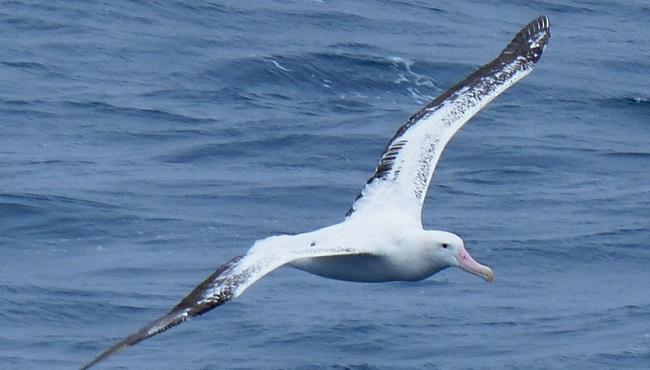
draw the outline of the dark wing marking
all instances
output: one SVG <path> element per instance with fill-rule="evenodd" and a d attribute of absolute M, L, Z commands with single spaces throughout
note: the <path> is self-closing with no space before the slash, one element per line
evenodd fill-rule
<path fill-rule="evenodd" d="M 222 266 L 200 284 L 178 304 L 165 315 L 155 320 L 138 331 L 112 346 L 96 358 L 80 369 L 88 369 L 112 355 L 175 326 L 225 303 L 238 296 L 252 284 L 273 270 L 294 260 L 301 258 L 361 254 L 368 253 L 350 248 L 338 247 L 326 247 L 314 245 L 299 240 L 300 244 L 293 248 L 290 236 L 270 238 L 260 242 L 245 255 L 236 257 Z"/>
<path fill-rule="evenodd" d="M 206 312 L 228 301 L 233 297 L 237 279 L 233 279 L 230 273 L 232 269 L 244 256 L 237 256 L 222 266 L 200 284 L 178 304 L 165 315 L 153 321 L 138 331 L 112 346 L 92 361 L 81 368 L 83 370 L 88 369 L 110 356 L 181 323 Z M 205 292 L 216 287 L 219 284 L 221 289 L 216 289 L 218 293 L 208 299 L 204 297 Z"/>
<path fill-rule="evenodd" d="M 550 25 L 547 17 L 541 16 L 531 22 L 517 34 L 496 59 L 483 66 L 466 78 L 449 89 L 416 113 L 402 126 L 398 130 L 387 146 L 373 175 L 348 211 L 347 216 L 364 207 L 373 208 L 380 207 L 384 204 L 403 207 L 407 202 L 419 213 L 436 165 L 445 146 L 457 131 L 472 117 L 486 105 L 517 81 L 529 74 L 540 59 L 545 46 L 550 38 Z"/>

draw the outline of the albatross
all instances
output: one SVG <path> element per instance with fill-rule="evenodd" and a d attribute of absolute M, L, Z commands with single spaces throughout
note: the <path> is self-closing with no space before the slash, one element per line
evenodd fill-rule
<path fill-rule="evenodd" d="M 435 168 L 446 145 L 460 128 L 484 107 L 511 86 L 531 72 L 539 61 L 550 36 L 550 21 L 544 16 L 540 16 L 524 27 L 494 60 L 484 65 L 425 106 L 412 116 L 399 128 L 386 147 L 373 174 L 341 222 L 318 230 L 295 235 L 279 235 L 256 241 L 245 254 L 232 258 L 201 283 L 166 314 L 109 348 L 82 368 L 87 369 L 124 349 L 215 308 L 241 295 L 246 289 L 272 271 L 282 266 L 287 265 L 331 279 L 360 282 L 413 281 L 424 279 L 448 267 L 457 267 L 491 282 L 494 276 L 492 270 L 474 260 L 458 235 L 449 232 L 423 229 L 421 219 L 422 206 Z"/>

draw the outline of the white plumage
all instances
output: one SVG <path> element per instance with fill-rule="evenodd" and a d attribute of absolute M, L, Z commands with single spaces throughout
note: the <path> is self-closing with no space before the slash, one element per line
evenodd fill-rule
<path fill-rule="evenodd" d="M 256 242 L 245 255 L 236 257 L 221 267 L 198 286 L 167 314 L 116 344 L 82 368 L 87 369 L 115 353 L 203 313 L 240 295 L 251 285 L 275 269 L 286 264 L 324 277 L 352 281 L 377 282 L 401 280 L 412 281 L 424 279 L 447 267 L 456 266 L 492 282 L 493 274 L 491 269 L 476 262 L 468 253 L 461 238 L 454 234 L 442 231 L 423 230 L 421 223 L 422 206 L 436 165 L 447 143 L 466 122 L 491 101 L 530 72 L 539 60 L 550 35 L 548 18 L 542 16 L 534 20 L 521 30 L 495 60 L 483 66 L 416 113 L 399 129 L 388 145 L 373 175 L 341 223 L 303 234 L 274 236 Z"/>

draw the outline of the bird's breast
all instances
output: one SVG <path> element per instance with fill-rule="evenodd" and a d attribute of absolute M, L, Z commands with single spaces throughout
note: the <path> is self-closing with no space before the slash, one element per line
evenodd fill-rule
<path fill-rule="evenodd" d="M 351 256 L 339 256 L 306 258 L 295 260 L 290 266 L 324 277 L 339 280 L 359 282 L 414 281 L 423 279 L 431 275 L 431 272 L 422 268 L 416 264 L 397 264 L 390 257 L 373 255 L 355 255 Z"/>

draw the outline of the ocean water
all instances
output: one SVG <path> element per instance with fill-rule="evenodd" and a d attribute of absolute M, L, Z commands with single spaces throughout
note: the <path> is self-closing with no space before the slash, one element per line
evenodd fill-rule
<path fill-rule="evenodd" d="M 458 232 L 476 259 L 494 268 L 496 279 L 492 285 L 453 268 L 418 283 L 361 284 L 328 280 L 286 267 L 274 272 L 233 302 L 135 346 L 101 364 L 107 369 L 649 369 L 650 353 L 650 3 L 644 0 L 428 1 L 185 1 L 151 2 L 23 1 L 0 2 L 0 369 L 76 369 L 120 339 L 166 311 L 222 263 L 269 234 L 306 232 L 340 221 L 375 166 L 386 141 L 415 110 L 497 54 L 523 25 L 541 13 L 550 17 L 552 38 L 538 69 L 475 117 L 448 147 L 435 174 L 423 214 L 425 227 Z"/>

